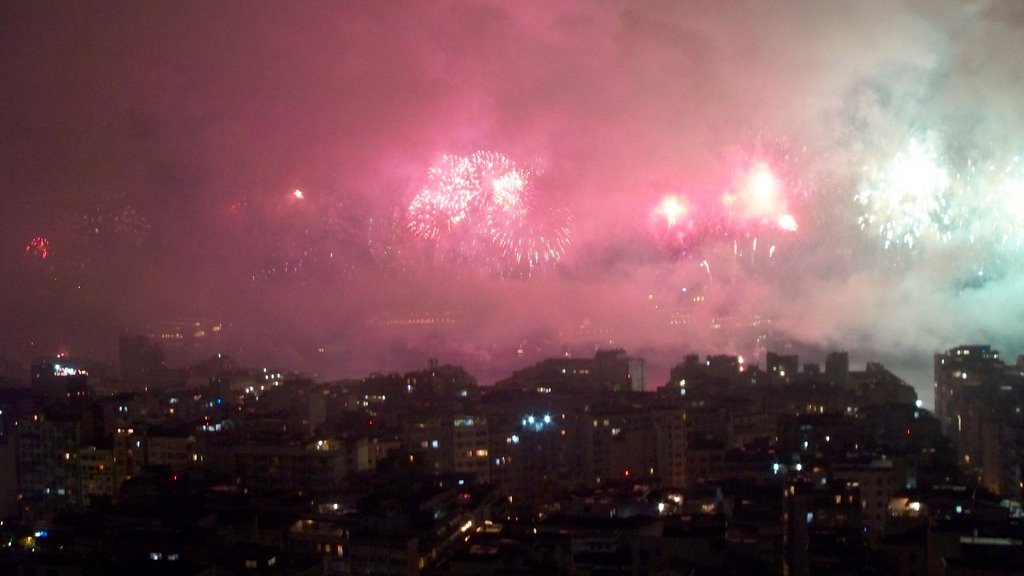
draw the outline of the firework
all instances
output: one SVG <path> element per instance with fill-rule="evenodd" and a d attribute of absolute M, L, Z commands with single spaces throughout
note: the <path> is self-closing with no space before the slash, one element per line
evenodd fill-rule
<path fill-rule="evenodd" d="M 761 219 L 772 218 L 782 210 L 781 201 L 780 183 L 770 168 L 765 163 L 758 163 L 747 170 L 743 173 L 736 194 L 727 193 L 722 201 L 731 209 L 736 208 L 741 216 L 745 219 Z"/>
<path fill-rule="evenodd" d="M 43 260 L 47 259 L 50 254 L 50 241 L 44 236 L 36 236 L 29 241 L 24 250 L 26 255 Z"/>
<path fill-rule="evenodd" d="M 998 261 L 1020 260 L 1024 240 L 1024 168 L 1018 155 L 1007 161 L 997 159 L 1006 155 L 973 151 L 967 158 L 953 153 L 938 140 L 933 138 L 927 141 L 913 139 L 888 161 L 866 169 L 855 199 L 864 211 L 857 219 L 862 229 L 879 235 L 884 249 L 900 248 L 906 251 L 922 251 L 938 245 L 972 246 L 988 258 Z M 985 266 L 979 261 L 979 271 Z"/>
<path fill-rule="evenodd" d="M 686 198 L 676 195 L 665 196 L 652 212 L 658 243 L 670 254 L 685 257 L 694 252 L 714 252 L 719 243 L 731 243 L 734 257 L 738 259 L 741 251 L 739 239 L 753 239 L 750 254 L 752 260 L 756 253 L 757 235 L 771 235 L 774 231 L 796 232 L 799 228 L 796 218 L 789 210 L 787 179 L 780 178 L 767 162 L 744 158 L 740 169 L 735 171 L 730 185 L 722 196 L 720 204 L 709 204 L 693 207 Z"/>
<path fill-rule="evenodd" d="M 431 242 L 436 256 L 453 263 L 466 263 L 492 270 L 502 275 L 530 275 L 537 266 L 558 263 L 570 242 L 569 217 L 565 210 L 550 210 L 545 220 L 533 207 L 533 179 L 536 174 L 531 168 L 519 166 L 503 155 L 489 151 L 479 151 L 469 156 L 445 155 L 437 165 L 429 169 L 426 184 L 410 203 L 408 209 L 408 229 L 415 237 Z"/>
<path fill-rule="evenodd" d="M 788 232 L 793 232 L 799 229 L 795 218 L 788 210 L 787 191 L 785 183 L 766 162 L 755 162 L 738 173 L 733 188 L 723 195 L 722 201 L 731 219 L 741 228 L 773 226 Z"/>
<path fill-rule="evenodd" d="M 854 199 L 863 206 L 865 212 L 858 220 L 862 229 L 876 231 L 881 237 L 885 249 L 898 245 L 912 248 L 926 236 L 934 236 L 948 239 L 950 220 L 948 211 L 951 177 L 935 147 L 915 139 L 910 141 L 906 147 L 883 165 L 866 168 L 864 178 Z"/>
<path fill-rule="evenodd" d="M 85 241 L 109 241 L 126 242 L 131 245 L 137 246 L 143 243 L 151 228 L 147 218 L 130 206 L 124 205 L 113 207 L 108 204 L 94 209 L 82 215 L 78 223 L 78 231 Z"/>
<path fill-rule="evenodd" d="M 413 199 L 409 206 L 409 229 L 415 236 L 428 240 L 436 240 L 444 234 L 452 232 L 468 218 L 470 206 L 473 199 L 479 196 L 480 185 L 477 172 L 470 158 L 451 155 L 445 155 L 437 166 L 431 167 L 428 172 L 426 185 Z"/>
<path fill-rule="evenodd" d="M 704 268 L 710 281 L 713 282 L 713 277 L 711 273 L 710 266 L 710 265 L 706 259 L 701 262 L 701 267 Z"/>
<path fill-rule="evenodd" d="M 687 206 L 685 200 L 678 196 L 666 196 L 656 209 L 655 214 L 664 219 L 665 227 L 670 228 L 675 227 L 682 217 L 688 213 Z"/>
<path fill-rule="evenodd" d="M 801 229 L 796 211 L 807 212 L 812 203 L 805 174 L 809 171 L 794 149 L 778 141 L 769 141 L 757 136 L 749 144 L 724 151 L 720 193 L 703 193 L 690 196 L 666 195 L 651 210 L 653 237 L 664 252 L 686 266 L 695 265 L 708 284 L 730 284 L 748 278 L 750 274 L 768 274 L 779 267 L 775 264 L 786 249 L 787 242 Z"/>
<path fill-rule="evenodd" d="M 539 267 L 557 264 L 564 255 L 571 242 L 571 217 L 566 211 L 554 210 L 547 222 L 541 222 L 522 220 L 520 225 L 514 228 L 505 227 L 495 233 L 493 239 L 498 249 L 498 257 L 496 269 L 501 276 L 529 276 Z"/>
<path fill-rule="evenodd" d="M 475 200 L 490 219 L 512 219 L 524 217 L 528 210 L 532 192 L 531 179 L 534 173 L 528 168 L 521 168 L 512 163 L 509 159 L 497 153 L 481 151 L 476 153 L 469 159 L 477 176 L 476 181 L 479 187 Z"/>
<path fill-rule="evenodd" d="M 992 161 L 981 163 L 984 168 L 978 168 L 978 163 L 970 162 L 967 170 L 958 173 L 956 179 L 959 184 L 949 210 L 952 231 L 947 241 L 957 241 L 981 244 L 991 248 L 1019 254 L 1019 250 L 1024 246 L 1024 169 L 1019 156 L 1015 156 L 999 168 L 999 163 Z"/>
<path fill-rule="evenodd" d="M 789 214 L 784 214 L 779 216 L 776 222 L 779 229 L 789 232 L 793 232 L 798 231 L 799 227 L 794 217 Z"/>

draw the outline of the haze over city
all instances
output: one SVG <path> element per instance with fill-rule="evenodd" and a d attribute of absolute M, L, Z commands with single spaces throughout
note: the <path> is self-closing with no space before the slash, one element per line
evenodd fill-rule
<path fill-rule="evenodd" d="M 762 364 L 767 350 L 797 351 L 818 362 L 829 349 L 848 350 L 853 361 L 880 360 L 930 400 L 932 353 L 963 343 L 989 343 L 1014 358 L 1024 347 L 1024 183 L 1024 5 L 1016 1 L 918 1 L 896 2 L 348 2 L 288 4 L 271 2 L 147 3 L 5 2 L 0 9 L 0 187 L 0 357 L 19 362 L 58 352 L 114 360 L 119 333 L 156 334 L 171 322 L 222 326 L 217 346 L 249 365 L 268 363 L 333 378 L 423 367 L 430 356 L 460 365 L 488 383 L 545 357 L 619 347 L 647 360 L 656 385 L 687 352 L 740 354 Z"/>

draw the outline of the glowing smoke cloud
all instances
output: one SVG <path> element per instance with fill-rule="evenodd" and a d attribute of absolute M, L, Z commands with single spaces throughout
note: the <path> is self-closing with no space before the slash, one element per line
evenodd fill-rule
<path fill-rule="evenodd" d="M 1013 157 L 1024 153 L 1023 18 L 1016 0 L 721 3 L 704 5 L 667 0 L 639 3 L 558 2 L 539 10 L 529 2 L 454 1 L 441 10 L 426 3 L 338 2 L 284 12 L 270 4 L 227 0 L 197 5 L 186 15 L 170 3 L 125 3 L 106 9 L 49 10 L 43 2 L 4 6 L 4 78 L 14 87 L 4 105 L 3 211 L 5 328 L 0 355 L 31 357 L 23 342 L 68 339 L 104 355 L 121 330 L 141 331 L 158 318 L 219 314 L 237 323 L 231 337 L 250 363 L 285 357 L 292 366 L 334 375 L 417 367 L 427 355 L 506 377 L 505 350 L 528 339 L 537 356 L 559 353 L 562 345 L 612 345 L 677 361 L 682 352 L 744 352 L 757 317 L 773 320 L 769 346 L 846 347 L 863 359 L 918 358 L 963 341 L 990 342 L 1010 355 L 1022 351 L 1021 164 Z M 434 340 L 417 331 L 369 330 L 362 321 L 410 309 L 431 312 L 444 307 L 464 312 L 455 328 Z M 137 247 L 106 213 L 130 204 L 153 226 Z M 472 154 L 481 141 L 550 159 L 543 179 L 525 163 L 496 153 Z M 92 256 L 81 297 L 69 298 L 53 276 L 79 278 L 81 254 Z M 45 262 L 25 253 L 26 242 L 45 230 L 55 249 Z M 239 286 L 258 266 L 287 281 Z M 39 49 L 42 37 L 76 38 L 76 50 Z M 469 361 L 458 349 L 485 348 L 495 360 Z M 686 210 L 658 210 L 663 196 L 671 193 Z M 650 309 L 646 296 L 665 287 L 666 297 Z M 548 205 L 575 205 L 575 221 Z M 126 196 L 102 203 L 98 189 Z M 324 342 L 346 352 L 313 353 Z M 47 274 L 20 274 L 14 266 L 47 270 Z M 531 282 L 493 281 L 533 274 Z"/>

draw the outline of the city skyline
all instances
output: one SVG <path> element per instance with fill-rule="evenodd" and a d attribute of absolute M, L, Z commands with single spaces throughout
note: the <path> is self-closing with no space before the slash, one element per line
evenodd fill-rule
<path fill-rule="evenodd" d="M 768 350 L 822 359 L 829 350 L 849 350 L 852 365 L 878 359 L 930 399 L 932 354 L 963 343 L 989 343 L 1012 358 L 1024 350 L 1024 109 L 1024 63 L 1012 56 L 1024 43 L 1024 11 L 1013 2 L 724 3 L 710 7 L 688 2 L 539 4 L 456 1 L 440 4 L 380 3 L 305 4 L 298 10 L 274 3 L 220 2 L 211 5 L 14 3 L 0 7 L 3 51 L 0 262 L 1 357 L 20 362 L 61 352 L 113 360 L 119 334 L 156 334 L 169 324 L 219 326 L 218 346 L 247 365 L 267 364 L 339 378 L 422 367 L 430 357 L 466 367 L 487 382 L 559 353 L 590 357 L 596 348 L 621 348 L 648 361 L 654 383 L 688 352 L 738 354 L 762 363 Z"/>

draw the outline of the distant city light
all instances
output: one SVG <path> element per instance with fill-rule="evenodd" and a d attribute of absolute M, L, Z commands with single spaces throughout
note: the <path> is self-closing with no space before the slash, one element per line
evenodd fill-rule
<path fill-rule="evenodd" d="M 538 432 L 546 428 L 549 428 L 553 426 L 553 420 L 549 413 L 542 416 L 535 416 L 531 414 L 521 418 L 521 423 L 522 427 Z"/>
<path fill-rule="evenodd" d="M 53 375 L 58 377 L 79 376 L 88 376 L 88 371 L 75 368 L 74 367 L 60 364 L 53 364 Z"/>

